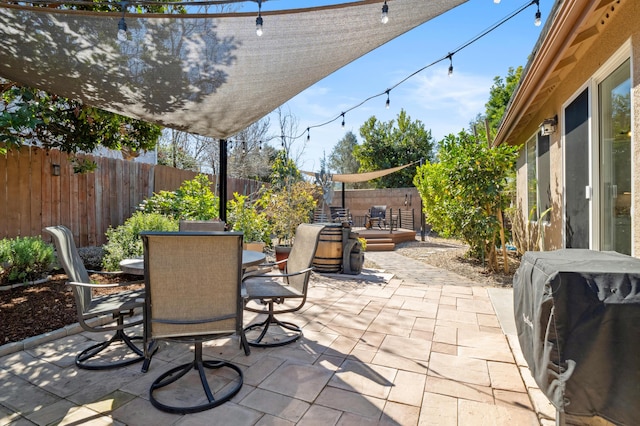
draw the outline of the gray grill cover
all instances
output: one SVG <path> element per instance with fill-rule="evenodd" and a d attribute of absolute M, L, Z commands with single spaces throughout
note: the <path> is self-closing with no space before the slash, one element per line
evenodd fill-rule
<path fill-rule="evenodd" d="M 583 416 L 599 416 L 621 425 L 640 425 L 640 259 L 613 252 L 601 252 L 579 249 L 566 249 L 549 252 L 528 252 L 523 256 L 521 264 L 514 277 L 514 308 L 519 341 L 525 358 L 538 385 L 557 409 L 570 415 Z"/>

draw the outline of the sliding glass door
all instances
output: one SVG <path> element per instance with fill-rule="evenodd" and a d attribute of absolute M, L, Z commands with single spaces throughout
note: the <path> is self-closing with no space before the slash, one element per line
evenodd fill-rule
<path fill-rule="evenodd" d="M 600 193 L 600 250 L 611 250 L 626 254 L 631 254 L 631 120 L 630 85 L 630 64 L 628 59 L 618 68 L 598 85 L 599 121 Z"/>

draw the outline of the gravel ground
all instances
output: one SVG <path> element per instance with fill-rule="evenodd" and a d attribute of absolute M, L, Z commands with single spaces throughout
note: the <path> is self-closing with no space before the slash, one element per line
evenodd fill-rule
<path fill-rule="evenodd" d="M 502 269 L 502 257 L 499 255 L 499 263 L 501 270 L 497 272 L 492 272 L 480 261 L 469 259 L 466 255 L 469 247 L 458 241 L 434 237 L 428 237 L 423 241 L 417 241 L 398 244 L 396 248 L 396 252 L 403 255 L 443 269 L 448 270 L 469 278 L 482 285 L 498 287 L 512 287 L 513 275 L 519 265 L 519 259 L 514 256 L 508 256 L 509 273 L 505 273 Z"/>

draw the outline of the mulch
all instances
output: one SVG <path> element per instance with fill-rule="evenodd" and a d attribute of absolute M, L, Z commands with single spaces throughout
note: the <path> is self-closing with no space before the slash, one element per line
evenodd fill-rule
<path fill-rule="evenodd" d="M 65 274 L 56 273 L 52 275 L 48 282 L 18 287 L 0 292 L 0 345 L 23 340 L 27 338 L 49 332 L 77 322 L 76 305 L 71 287 L 66 284 L 67 278 Z M 123 274 L 105 277 L 94 273 L 91 277 L 94 282 L 105 283 L 120 283 L 124 284 L 141 279 L 141 277 Z M 142 287 L 142 283 L 128 286 L 98 290 L 97 294 L 117 292 L 122 290 Z"/>

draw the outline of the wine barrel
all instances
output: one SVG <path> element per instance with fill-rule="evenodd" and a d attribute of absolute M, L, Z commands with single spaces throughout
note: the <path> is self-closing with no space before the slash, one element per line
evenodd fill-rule
<path fill-rule="evenodd" d="M 333 273 L 337 273 L 341 272 L 342 264 L 342 224 L 327 224 L 320 234 L 317 248 L 313 262 L 314 269 L 318 272 Z"/>

